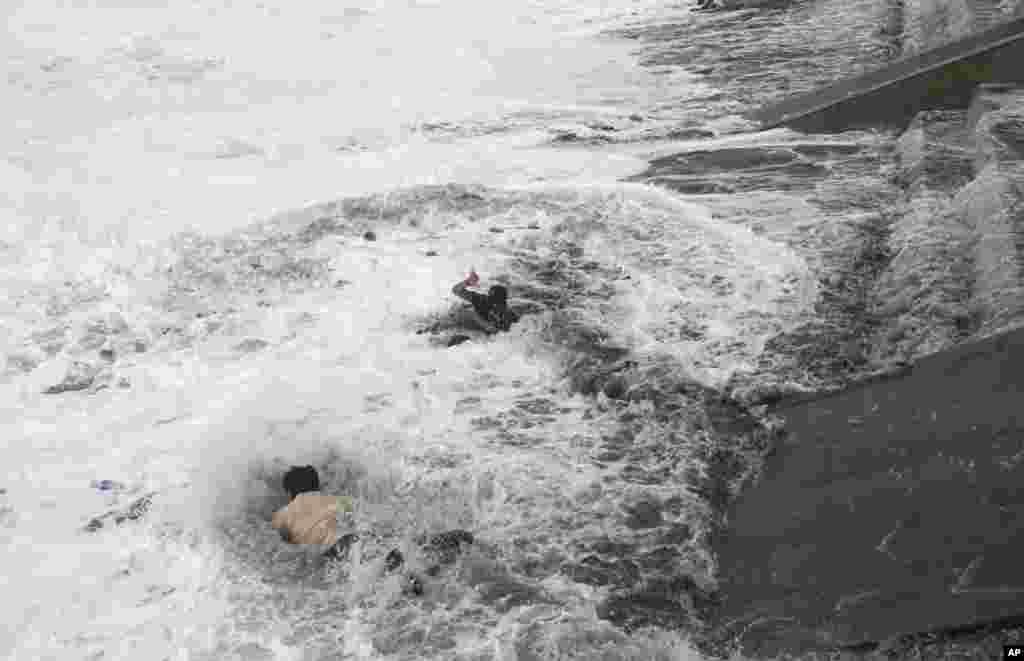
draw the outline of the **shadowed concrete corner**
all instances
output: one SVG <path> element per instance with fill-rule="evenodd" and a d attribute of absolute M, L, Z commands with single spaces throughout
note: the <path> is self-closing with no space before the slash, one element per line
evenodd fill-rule
<path fill-rule="evenodd" d="M 923 358 L 904 374 L 853 387 L 847 391 L 777 411 L 786 419 L 788 435 L 767 459 L 761 482 L 741 495 L 731 510 L 729 527 L 717 547 L 723 602 L 717 618 L 725 636 L 738 637 L 747 653 L 762 655 L 851 646 L 908 634 L 970 626 L 1024 614 L 1024 488 L 1024 416 L 1020 406 L 1024 380 L 1024 328 Z"/>

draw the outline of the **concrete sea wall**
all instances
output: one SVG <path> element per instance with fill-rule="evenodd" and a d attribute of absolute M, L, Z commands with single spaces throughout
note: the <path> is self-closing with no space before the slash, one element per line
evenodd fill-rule
<path fill-rule="evenodd" d="M 896 177 L 904 191 L 900 205 L 895 211 L 888 242 L 890 261 L 876 282 L 873 298 L 878 327 L 872 342 L 872 362 L 882 366 L 911 361 L 965 340 L 987 336 L 1024 325 L 1024 86 L 994 83 L 980 86 L 969 109 L 921 112 L 896 142 Z M 904 54 L 919 52 L 968 35 L 1024 11 L 1024 0 L 904 0 L 902 7 L 903 33 L 901 47 Z"/>
<path fill-rule="evenodd" d="M 1019 559 L 1024 543 L 1024 493 L 1018 488 L 1024 473 L 1019 395 L 1024 365 L 1024 84 L 992 82 L 978 86 L 968 109 L 921 111 L 895 141 L 892 181 L 901 191 L 870 239 L 880 270 L 867 270 L 868 305 L 853 318 L 869 339 L 868 373 L 884 372 L 828 395 L 786 398 L 771 410 L 782 423 L 753 486 L 738 495 L 717 548 L 718 576 L 724 596 L 719 613 L 725 638 L 732 636 L 749 659 L 796 653 L 800 659 L 842 658 L 851 661 L 877 661 L 884 658 L 995 658 L 999 651 L 966 641 L 967 632 L 999 631 L 1005 642 L 1013 632 L 1024 636 L 1024 576 Z M 1022 10 L 1023 0 L 902 0 L 880 31 L 904 24 L 897 48 L 908 55 L 959 39 Z M 885 369 L 906 361 L 910 369 Z"/>

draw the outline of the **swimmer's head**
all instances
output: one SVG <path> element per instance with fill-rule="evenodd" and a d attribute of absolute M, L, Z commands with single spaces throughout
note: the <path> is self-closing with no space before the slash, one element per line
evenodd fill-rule
<path fill-rule="evenodd" d="M 502 285 L 494 285 L 489 289 L 488 296 L 489 300 L 493 305 L 504 306 L 507 304 L 508 292 L 507 288 Z"/>
<path fill-rule="evenodd" d="M 302 493 L 319 491 L 320 487 L 318 474 L 315 468 L 310 465 L 305 466 L 292 466 L 285 474 L 283 478 L 283 488 L 289 494 L 289 498 L 293 499 L 298 495 Z"/>

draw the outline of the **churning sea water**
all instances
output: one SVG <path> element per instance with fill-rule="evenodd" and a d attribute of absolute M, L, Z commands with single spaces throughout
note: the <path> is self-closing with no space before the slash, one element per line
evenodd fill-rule
<path fill-rule="evenodd" d="M 696 596 L 713 589 L 714 562 L 699 538 L 708 505 L 686 488 L 709 439 L 687 419 L 652 416 L 649 401 L 622 402 L 588 392 L 579 375 L 605 347 L 645 369 L 714 388 L 755 365 L 767 339 L 810 314 L 818 283 L 811 263 L 781 237 L 800 233 L 809 213 L 800 198 L 720 196 L 715 204 L 753 212 L 774 204 L 787 223 L 761 230 L 722 221 L 707 203 L 623 179 L 644 169 L 649 158 L 685 147 L 671 132 L 683 124 L 705 132 L 704 150 L 786 140 L 785 134 L 727 135 L 743 124 L 715 88 L 680 64 L 645 65 L 624 30 L 691 21 L 689 8 L 652 0 L 596 0 L 244 2 L 202 0 L 195 2 L 33 2 L 5 8 L 7 30 L 0 39 L 6 71 L 0 169 L 0 334 L 5 362 L 0 381 L 0 545 L 4 576 L 0 651 L 9 659 L 698 659 L 686 638 Z M 357 496 L 356 521 L 416 557 L 414 536 L 458 526 L 474 531 L 480 543 L 454 566 L 429 579 L 423 597 L 408 598 L 367 546 L 344 569 L 321 567 L 309 553 L 282 543 L 267 522 L 282 502 L 280 471 L 298 462 L 316 464 L 329 491 Z M 442 337 L 415 332 L 449 317 L 452 286 L 473 266 L 487 283 L 505 281 L 527 315 L 510 333 L 445 349 Z M 679 616 L 618 628 L 609 598 L 616 589 L 665 576 L 688 577 L 659 607 Z M 150 493 L 153 505 L 141 519 L 84 532 L 86 521 Z M 691 115 L 702 97 L 723 112 Z M 120 483 L 102 492 L 89 485 L 103 478 Z"/>

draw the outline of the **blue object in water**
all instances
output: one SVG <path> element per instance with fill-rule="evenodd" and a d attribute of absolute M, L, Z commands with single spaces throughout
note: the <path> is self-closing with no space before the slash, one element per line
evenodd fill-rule
<path fill-rule="evenodd" d="M 100 480 L 98 481 L 94 480 L 90 485 L 101 491 L 108 491 L 122 488 L 124 485 L 112 480 Z"/>

